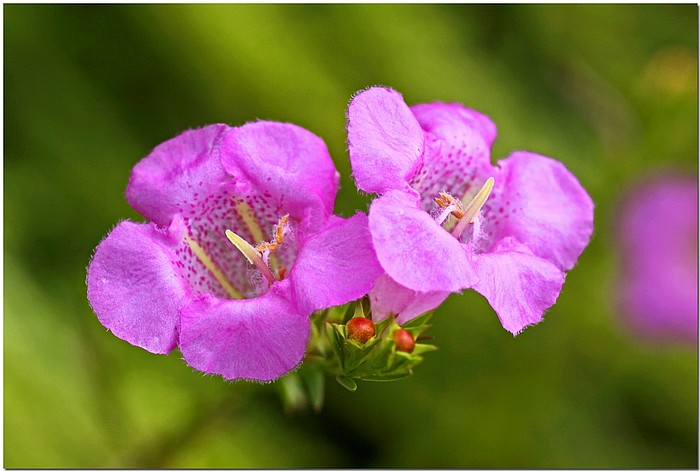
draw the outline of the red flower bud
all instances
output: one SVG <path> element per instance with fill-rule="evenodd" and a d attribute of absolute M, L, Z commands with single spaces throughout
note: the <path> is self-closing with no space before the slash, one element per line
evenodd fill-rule
<path fill-rule="evenodd" d="M 415 345 L 415 341 L 413 337 L 409 331 L 404 329 L 399 329 L 393 333 L 393 337 L 395 341 L 396 345 L 396 350 L 402 352 L 411 353 L 414 349 Z"/>
<path fill-rule="evenodd" d="M 362 344 L 366 343 L 370 339 L 374 336 L 376 332 L 374 323 L 369 319 L 360 317 L 356 317 L 347 322 L 346 327 L 347 336 L 351 339 L 355 340 Z"/>

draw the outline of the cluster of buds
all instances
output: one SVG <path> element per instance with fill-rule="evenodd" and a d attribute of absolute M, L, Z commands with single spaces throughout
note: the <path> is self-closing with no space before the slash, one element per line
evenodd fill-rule
<path fill-rule="evenodd" d="M 324 400 L 326 379 L 329 375 L 335 378 L 339 384 L 351 391 L 357 390 L 357 380 L 378 382 L 393 381 L 411 376 L 415 367 L 422 362 L 424 353 L 436 350 L 436 346 L 423 342 L 432 338 L 422 334 L 430 327 L 428 323 L 434 311 L 428 312 L 401 325 L 396 322 L 395 316 L 391 316 L 377 323 L 373 322 L 368 297 L 357 301 L 315 313 L 311 318 L 311 334 L 302 367 L 282 377 L 277 383 L 287 413 L 304 410 L 310 407 L 317 412 L 321 410 Z"/>
<path fill-rule="evenodd" d="M 433 312 L 420 316 L 400 326 L 393 315 L 378 323 L 372 321 L 367 298 L 347 306 L 329 310 L 315 319 L 313 333 L 317 340 L 313 341 L 307 353 L 307 360 L 314 359 L 320 360 L 333 373 L 340 384 L 351 391 L 357 389 L 357 380 L 370 381 L 391 381 L 407 377 L 413 374 L 413 370 L 423 359 L 422 354 L 437 349 L 434 345 L 422 343 L 429 338 L 422 335 L 429 326 L 428 322 Z"/>
<path fill-rule="evenodd" d="M 376 328 L 374 323 L 369 319 L 365 317 L 354 317 L 345 324 L 345 331 L 348 339 L 364 344 L 376 336 Z M 396 351 L 408 353 L 412 353 L 415 348 L 416 341 L 410 331 L 406 329 L 401 328 L 394 331 L 392 335 L 395 345 Z"/>

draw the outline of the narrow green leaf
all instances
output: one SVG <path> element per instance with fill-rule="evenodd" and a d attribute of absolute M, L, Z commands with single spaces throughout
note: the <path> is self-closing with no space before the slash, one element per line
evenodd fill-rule
<path fill-rule="evenodd" d="M 323 406 L 325 398 L 325 376 L 323 370 L 316 365 L 310 364 L 302 367 L 300 371 L 300 375 L 305 384 L 309 402 L 314 412 L 319 413 Z"/>
<path fill-rule="evenodd" d="M 434 345 L 430 344 L 425 344 L 419 343 L 417 344 L 416 344 L 414 349 L 412 353 L 412 355 L 416 356 L 417 355 L 421 355 L 425 353 L 432 352 L 438 350 L 438 347 Z"/>
<path fill-rule="evenodd" d="M 348 390 L 350 391 L 354 391 L 357 389 L 357 385 L 355 381 L 352 379 L 345 376 L 337 376 L 336 378 L 337 382 Z"/>
<path fill-rule="evenodd" d="M 283 404 L 285 412 L 288 414 L 305 410 L 308 405 L 307 396 L 301 379 L 297 373 L 293 372 L 286 375 L 279 379 L 275 384 L 277 384 Z"/>

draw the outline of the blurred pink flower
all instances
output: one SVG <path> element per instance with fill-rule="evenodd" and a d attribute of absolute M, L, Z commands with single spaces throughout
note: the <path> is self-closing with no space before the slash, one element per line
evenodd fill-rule
<path fill-rule="evenodd" d="M 657 341 L 670 341 L 679 340 L 696 343 L 698 331 L 698 182 L 693 178 L 675 175 L 664 175 L 641 185 L 631 192 L 622 205 L 618 235 L 620 243 L 621 268 L 620 281 L 620 304 L 625 320 L 632 329 L 644 338 Z"/>

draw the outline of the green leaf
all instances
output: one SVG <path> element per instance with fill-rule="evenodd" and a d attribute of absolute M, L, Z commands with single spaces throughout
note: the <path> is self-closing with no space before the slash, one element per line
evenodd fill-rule
<path fill-rule="evenodd" d="M 335 356 L 338 360 L 342 368 L 344 361 L 344 357 L 342 345 L 344 339 L 340 337 L 339 333 L 337 331 L 334 327 L 334 324 L 325 324 L 326 335 L 330 344 Z"/>
<path fill-rule="evenodd" d="M 438 347 L 434 345 L 430 344 L 417 343 L 412 353 L 412 355 L 421 355 L 425 353 L 432 352 L 438 350 Z"/>
<path fill-rule="evenodd" d="M 402 328 L 407 329 L 411 329 L 416 327 L 420 327 L 426 325 L 431 318 L 435 311 L 429 311 L 419 316 L 412 319 L 402 325 Z"/>
<path fill-rule="evenodd" d="M 344 376 L 337 376 L 336 378 L 337 382 L 348 390 L 350 391 L 354 391 L 357 389 L 357 385 L 355 381 L 352 379 L 348 377 Z"/>
<path fill-rule="evenodd" d="M 363 381 L 376 382 L 387 382 L 394 381 L 402 379 L 409 377 L 413 375 L 413 371 L 406 369 L 395 372 L 389 375 L 373 376 L 363 378 L 362 377 Z"/>
<path fill-rule="evenodd" d="M 281 378 L 275 383 L 278 387 L 283 404 L 284 410 L 288 414 L 305 410 L 308 405 L 307 396 L 301 379 L 297 373 L 293 372 L 286 375 Z"/>
<path fill-rule="evenodd" d="M 319 413 L 323 406 L 325 398 L 325 378 L 324 371 L 318 366 L 314 364 L 307 364 L 302 366 L 299 372 L 301 377 L 305 384 L 309 402 L 314 412 Z"/>

